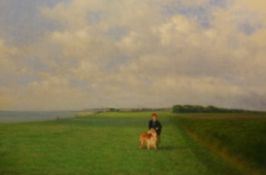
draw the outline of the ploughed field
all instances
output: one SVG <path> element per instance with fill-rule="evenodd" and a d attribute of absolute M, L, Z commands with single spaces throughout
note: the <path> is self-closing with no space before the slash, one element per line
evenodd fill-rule
<path fill-rule="evenodd" d="M 211 152 L 216 154 L 223 158 L 227 162 L 231 164 L 239 169 L 245 174 L 266 174 L 266 113 L 221 113 L 219 114 L 192 114 L 179 117 L 179 127 L 186 131 L 187 134 L 202 145 L 208 148 Z"/>

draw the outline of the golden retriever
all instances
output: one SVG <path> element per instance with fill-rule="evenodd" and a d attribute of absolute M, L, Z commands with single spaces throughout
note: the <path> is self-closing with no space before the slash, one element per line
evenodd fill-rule
<path fill-rule="evenodd" d="M 148 150 L 152 148 L 155 149 L 157 149 L 157 134 L 156 132 L 153 128 L 149 130 L 149 131 L 141 133 L 139 139 L 140 144 L 140 148 L 146 147 Z"/>

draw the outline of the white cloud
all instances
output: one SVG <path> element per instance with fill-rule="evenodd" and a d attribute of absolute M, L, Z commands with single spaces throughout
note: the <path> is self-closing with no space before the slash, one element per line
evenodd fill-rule
<path fill-rule="evenodd" d="M 13 58 L 14 57 L 15 57 L 17 53 L 17 49 L 12 47 L 7 46 L 4 40 L 2 39 L 0 39 L 0 79 L 1 83 L 0 90 L 0 109 L 4 109 L 8 107 L 12 104 L 14 103 L 14 98 L 12 94 L 10 89 L 4 85 L 8 85 L 13 84 L 14 79 L 13 81 L 14 76 L 18 73 L 17 67 Z"/>
<path fill-rule="evenodd" d="M 0 67 L 1 65 L 0 70 L 7 70 L 11 68 L 11 69 L 13 68 L 14 70 L 15 65 L 13 60 L 12 59 L 16 54 L 17 53 L 17 49 L 16 48 L 8 47 L 5 43 L 5 41 L 0 39 Z"/>
<path fill-rule="evenodd" d="M 175 0 L 159 1 L 146 0 L 142 1 L 131 0 L 127 1 L 100 1 L 73 0 L 66 2 L 62 2 L 52 7 L 42 8 L 41 12 L 47 19 L 52 20 L 60 24 L 58 28 L 47 33 L 39 40 L 29 45 L 14 49 L 0 42 L 0 55 L 9 55 L 2 57 L 7 59 L 0 59 L 2 64 L 11 69 L 2 71 L 7 72 L 11 70 L 23 70 L 25 77 L 35 76 L 23 86 L 17 82 L 16 87 L 21 87 L 15 95 L 19 101 L 12 108 L 47 109 L 67 109 L 108 106 L 126 107 L 133 106 L 170 106 L 177 103 L 210 104 L 221 106 L 264 109 L 265 83 L 263 76 L 266 72 L 265 49 L 266 31 L 264 27 L 263 11 L 257 6 L 249 6 L 250 1 L 231 1 L 230 6 L 214 7 L 208 11 L 208 26 L 203 26 L 197 19 L 185 14 L 175 13 L 166 15 L 163 11 L 165 5 L 169 6 L 179 4 L 180 8 L 190 6 L 199 6 L 206 5 L 210 1 L 179 1 Z M 250 24 L 251 17 L 243 12 L 251 13 L 254 22 L 263 24 L 259 28 L 253 29 L 241 24 Z M 22 59 L 18 60 L 18 55 L 22 55 Z M 15 75 L 17 79 L 22 75 Z M 15 62 L 19 61 L 20 66 Z"/>

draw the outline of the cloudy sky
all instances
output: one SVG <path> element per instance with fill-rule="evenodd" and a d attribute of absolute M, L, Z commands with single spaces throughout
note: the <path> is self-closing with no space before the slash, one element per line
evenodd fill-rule
<path fill-rule="evenodd" d="M 197 104 L 262 110 L 266 110 L 266 0 L 131 0 L 0 0 L 0 110 L 34 110 L 77 109 L 100 107 L 167 107 L 177 104 Z"/>

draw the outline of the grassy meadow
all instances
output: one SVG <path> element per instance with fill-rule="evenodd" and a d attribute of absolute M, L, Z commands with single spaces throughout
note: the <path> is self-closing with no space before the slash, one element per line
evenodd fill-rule
<path fill-rule="evenodd" d="M 163 125 L 162 140 L 159 150 L 141 150 L 138 146 L 138 137 L 141 132 L 147 130 L 147 126 L 150 116 L 150 112 L 110 112 L 106 113 L 91 114 L 79 117 L 49 121 L 16 123 L 4 123 L 0 124 L 0 175 L 77 175 L 112 174 L 117 175 L 121 174 L 144 175 L 172 175 L 238 175 L 243 174 L 243 170 L 216 152 L 224 150 L 224 148 L 234 155 L 240 155 L 244 163 L 250 163 L 250 168 L 263 167 L 265 159 L 260 157 L 256 152 L 248 148 L 251 146 L 262 153 L 265 153 L 265 147 L 259 147 L 264 146 L 265 140 L 262 133 L 266 120 L 259 117 L 253 119 L 243 120 L 227 119 L 232 117 L 227 114 L 218 114 L 222 117 L 212 114 L 173 114 L 169 112 L 164 112 L 158 113 L 160 121 Z M 211 149 L 210 142 L 216 145 L 215 149 Z M 249 134 L 248 128 L 252 130 Z M 239 125 L 233 122 L 240 122 Z"/>

